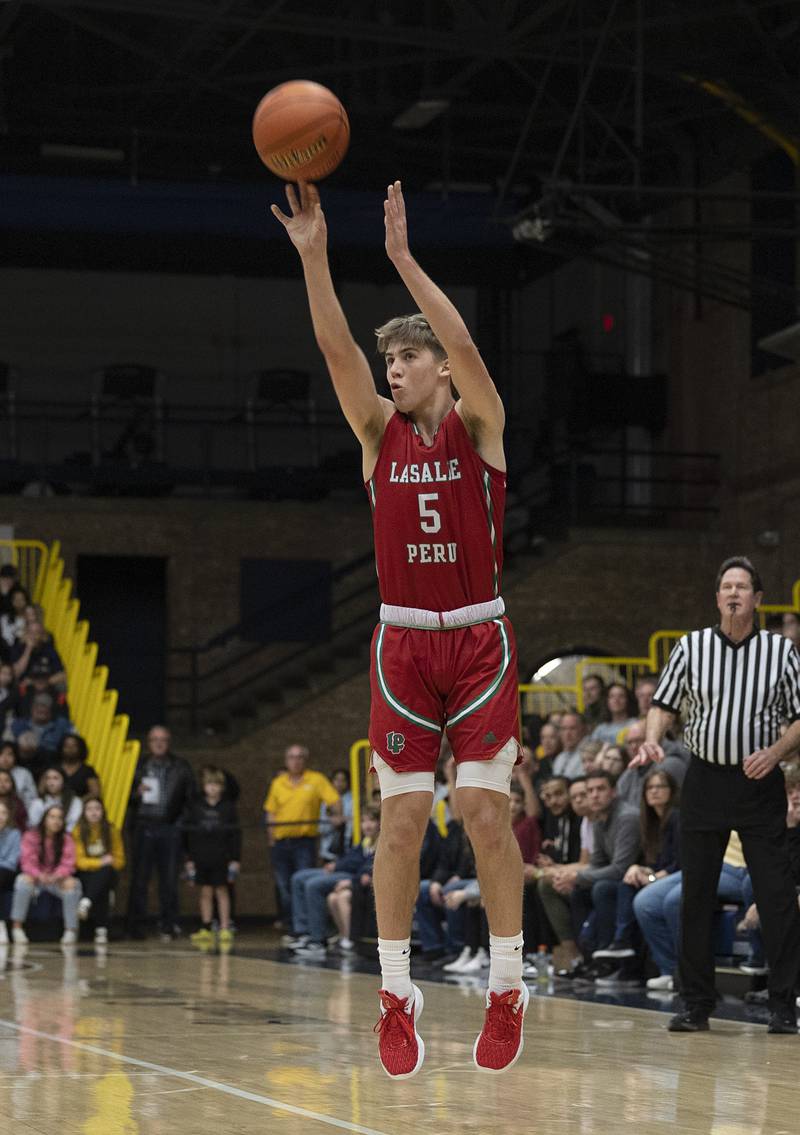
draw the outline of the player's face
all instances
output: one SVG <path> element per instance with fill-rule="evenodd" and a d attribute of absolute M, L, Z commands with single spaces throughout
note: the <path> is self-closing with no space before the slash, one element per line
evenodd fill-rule
<path fill-rule="evenodd" d="M 745 619 L 753 617 L 757 606 L 761 599 L 761 593 L 754 591 L 751 577 L 749 572 L 743 568 L 735 567 L 727 570 L 722 577 L 716 597 L 718 609 L 723 618 L 740 618 Z"/>
<path fill-rule="evenodd" d="M 437 359 L 430 348 L 391 343 L 385 355 L 387 378 L 392 398 L 398 408 L 405 413 L 411 411 L 432 397 L 445 381 L 449 384 L 449 366 L 446 360 Z"/>

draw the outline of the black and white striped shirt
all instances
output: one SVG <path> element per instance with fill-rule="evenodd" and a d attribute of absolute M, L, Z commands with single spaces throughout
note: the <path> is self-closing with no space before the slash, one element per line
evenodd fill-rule
<path fill-rule="evenodd" d="M 763 630 L 755 630 L 743 641 L 734 643 L 716 627 L 690 632 L 675 644 L 654 695 L 652 704 L 674 713 L 681 713 L 685 722 L 684 743 L 697 756 L 713 764 L 739 766 L 750 753 L 768 747 L 778 740 L 782 723 L 800 719 L 800 657 L 788 638 Z"/>

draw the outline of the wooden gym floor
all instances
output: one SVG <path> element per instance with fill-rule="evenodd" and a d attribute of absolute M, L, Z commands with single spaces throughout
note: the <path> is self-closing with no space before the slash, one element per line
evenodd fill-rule
<path fill-rule="evenodd" d="M 426 1043 L 426 1063 L 418 1078 L 393 1084 L 378 1067 L 375 1054 L 376 978 L 346 963 L 343 969 L 276 960 L 284 955 L 264 949 L 263 935 L 244 935 L 232 956 L 200 955 L 187 944 L 120 943 L 99 954 L 90 946 L 66 952 L 50 944 L 0 950 L 0 1111 L 4 1129 L 25 1135 L 174 1135 L 270 1133 L 316 1135 L 337 1131 L 384 1135 L 423 1131 L 438 1135 L 540 1132 L 545 1135 L 798 1135 L 797 1072 L 800 1038 L 769 1037 L 763 1025 L 744 1020 L 713 1020 L 709 1035 L 668 1035 L 664 1011 L 547 995 L 534 990 L 526 1023 L 526 1050 L 517 1066 L 502 1077 L 482 1075 L 471 1064 L 471 1048 L 483 1014 L 479 983 L 422 983 L 426 1005 L 420 1029 Z"/>

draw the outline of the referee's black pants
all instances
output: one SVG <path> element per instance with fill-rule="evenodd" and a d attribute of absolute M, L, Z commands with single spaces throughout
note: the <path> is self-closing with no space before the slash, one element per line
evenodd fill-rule
<path fill-rule="evenodd" d="M 747 778 L 741 768 L 714 765 L 693 756 L 680 791 L 682 892 L 680 951 L 678 973 L 680 990 L 687 1006 L 710 1012 L 717 1001 L 714 979 L 713 927 L 717 887 L 725 850 L 732 829 L 739 833 L 759 913 L 767 961 L 770 968 L 768 987 L 771 1008 L 793 1005 L 800 966 L 800 912 L 789 863 L 786 821 L 787 805 L 783 773 L 778 767 L 760 781 Z"/>

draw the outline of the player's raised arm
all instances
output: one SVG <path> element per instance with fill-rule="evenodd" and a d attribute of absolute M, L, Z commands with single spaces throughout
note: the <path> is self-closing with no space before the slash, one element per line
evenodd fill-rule
<path fill-rule="evenodd" d="M 316 341 L 325 359 L 339 403 L 352 430 L 365 448 L 374 448 L 380 443 L 386 419 L 393 408 L 392 404 L 378 395 L 369 365 L 363 352 L 355 342 L 333 286 L 327 251 L 327 228 L 317 189 L 313 184 L 300 182 L 297 193 L 292 185 L 287 185 L 286 192 L 291 215 L 287 216 L 274 204 L 270 210 L 283 225 L 301 260 Z"/>
<path fill-rule="evenodd" d="M 462 317 L 454 305 L 414 259 L 409 248 L 405 205 L 400 181 L 395 181 L 388 189 L 385 203 L 386 253 L 448 355 L 452 379 L 460 395 L 462 417 L 475 434 L 483 438 L 502 435 L 505 419 L 501 400 L 487 369 Z"/>

